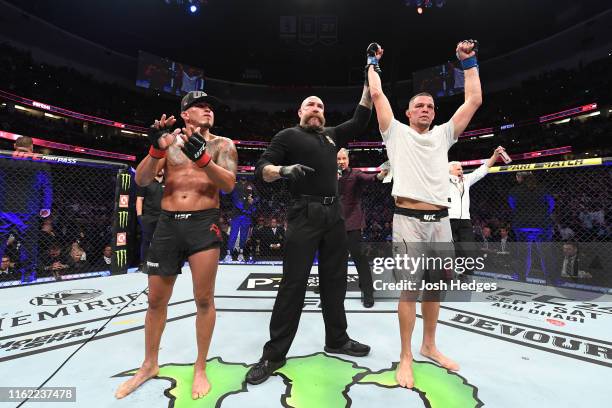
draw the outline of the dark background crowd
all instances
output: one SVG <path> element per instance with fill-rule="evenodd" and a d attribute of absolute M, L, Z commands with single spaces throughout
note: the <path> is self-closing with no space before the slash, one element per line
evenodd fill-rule
<path fill-rule="evenodd" d="M 0 91 L 80 113 L 140 127 L 138 132 L 47 112 L 20 104 L 5 94 L 0 97 L 0 131 L 33 137 L 55 142 L 137 156 L 136 160 L 123 162 L 134 167 L 147 153 L 148 143 L 143 131 L 163 113 L 178 115 L 180 97 L 130 85 L 123 79 L 114 81 L 117 72 L 101 77 L 62 57 L 44 58 L 34 44 L 29 47 L 20 41 L 0 43 Z M 572 151 L 561 155 L 531 158 L 529 163 L 612 156 L 611 132 L 612 54 L 568 64 L 542 64 L 522 78 L 490 90 L 484 86 L 484 102 L 466 131 L 491 127 L 492 135 L 465 136 L 449 151 L 449 160 L 461 161 L 488 158 L 496 146 L 504 146 L 509 155 L 568 146 Z M 566 243 L 581 252 L 577 243 L 608 243 L 612 234 L 610 199 L 612 176 L 608 165 L 536 171 L 517 177 L 515 173 L 491 174 L 472 189 L 472 218 L 475 235 L 484 247 L 502 249 L 502 243 L 520 240 L 525 225 L 542 230 L 542 240 Z M 37 242 L 39 265 L 38 276 L 55 277 L 107 268 L 109 264 L 115 171 L 70 170 L 58 165 L 50 165 L 47 169 L 54 198 L 50 216 L 36 218 L 36 234 L 29 237 Z M 220 225 L 224 241 L 220 257 L 228 261 L 249 261 L 278 260 L 282 257 L 287 205 L 290 199 L 284 182 L 269 184 L 256 179 L 248 172 L 240 176 L 235 193 L 221 196 L 222 217 Z M 300 101 L 312 91 L 301 76 L 297 83 L 250 88 L 245 84 L 217 81 L 214 89 L 223 89 L 223 99 L 236 100 L 256 89 L 260 90 L 250 107 L 228 106 L 216 112 L 214 133 L 236 140 L 267 143 L 277 132 L 298 122 L 297 111 Z M 361 233 L 364 242 L 380 243 L 391 241 L 393 201 L 390 184 L 374 183 L 365 189 L 362 204 L 366 217 L 366 226 Z M 397 118 L 404 121 L 405 102 L 412 93 L 411 81 L 397 73 L 403 64 L 390 57 L 385 60 L 383 79 Z M 0 276 L 28 280 L 17 272 L 24 235 L 9 228 L 6 233 Z M 336 125 L 351 117 L 360 95 L 359 80 L 343 84 L 355 89 L 353 100 L 334 101 L 325 106 L 327 124 Z M 383 145 L 350 148 L 351 167 L 376 167 L 388 159 Z M 436 99 L 436 125 L 448 120 L 462 101 L 463 95 L 459 94 Z M 238 145 L 239 166 L 254 166 L 266 146 Z M 306 49 L 298 45 L 281 49 L 283 55 L 293 55 L 300 61 L 313 63 L 312 56 L 333 54 L 314 47 Z M 540 123 L 538 117 L 595 102 L 596 109 L 567 118 Z M 15 191 L 28 184 L 27 172 L 13 173 L 6 165 L 3 183 Z M 366 132 L 353 136 L 351 142 L 381 142 L 377 121 L 374 114 Z M 78 152 L 35 146 L 35 152 L 65 156 L 90 157 Z M 280 89 L 295 97 L 291 103 L 275 103 L 270 96 Z M 585 35 L 577 47 L 587 49 L 598 41 Z M 334 58 L 333 78 L 337 78 L 344 56 Z M 0 137 L 0 149 L 12 150 L 14 141 Z M 519 52 L 507 58 L 509 62 L 523 60 Z M 244 56 L 250 63 L 257 59 L 254 53 Z M 493 74 L 482 68 L 483 78 Z M 0 213 L 15 211 L 4 206 Z M 529 39 L 522 39 L 522 45 L 530 45 Z M 317 84 L 328 85 L 317 76 Z M 551 21 L 549 33 L 555 32 Z"/>

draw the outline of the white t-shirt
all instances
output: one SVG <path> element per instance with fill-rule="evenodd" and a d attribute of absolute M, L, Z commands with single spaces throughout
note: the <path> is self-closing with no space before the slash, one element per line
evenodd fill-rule
<path fill-rule="evenodd" d="M 386 146 L 394 181 L 392 192 L 393 197 L 404 197 L 436 205 L 449 207 L 448 149 L 457 141 L 454 137 L 454 124 L 451 120 L 422 134 L 395 119 L 393 119 L 388 129 L 381 134 Z"/>

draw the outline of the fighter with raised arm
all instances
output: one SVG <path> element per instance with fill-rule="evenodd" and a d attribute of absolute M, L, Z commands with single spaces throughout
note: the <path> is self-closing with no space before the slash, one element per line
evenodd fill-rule
<path fill-rule="evenodd" d="M 188 92 L 181 102 L 181 116 L 185 123 L 185 128 L 172 130 L 177 120 L 172 116 L 168 117 L 164 114 L 151 128 L 148 135 L 151 143 L 149 154 L 139 165 L 136 172 L 137 185 L 145 186 L 152 181 L 160 166 L 164 168 L 166 182 L 161 206 L 162 210 L 143 269 L 149 276 L 148 308 L 145 321 L 145 357 L 141 367 L 134 376 L 120 386 L 115 394 L 117 398 L 123 398 L 159 372 L 158 359 L 161 337 L 166 321 L 167 307 L 177 275 L 181 273 L 184 262 L 188 260 L 191 271 L 196 309 L 196 329 L 197 351 L 192 388 L 192 399 L 198 399 L 207 394 L 211 387 L 206 375 L 206 360 L 215 323 L 214 286 L 222 237 L 218 226 L 219 214 L 219 189 L 227 193 L 232 191 L 235 185 L 237 166 L 237 151 L 231 139 L 214 135 L 209 132 L 214 123 L 214 113 L 220 102 L 215 98 L 199 91 Z"/>
<path fill-rule="evenodd" d="M 379 61 L 383 54 L 383 49 L 375 42 L 367 48 L 367 72 L 372 100 L 375 106 L 381 134 L 386 146 L 394 182 L 392 190 L 396 205 L 393 221 L 393 243 L 403 243 L 406 249 L 411 244 L 452 243 L 452 236 L 448 213 L 449 201 L 448 150 L 456 141 L 482 103 L 482 94 L 476 57 L 477 41 L 468 40 L 457 43 L 456 54 L 462 65 L 465 77 L 465 101 L 448 122 L 430 129 L 435 116 L 435 104 L 432 96 L 423 92 L 412 97 L 405 112 L 409 125 L 404 124 L 395 119 L 389 102 L 382 89 L 378 66 Z M 416 295 L 405 290 L 401 295 L 398 307 L 401 341 L 401 353 L 396 378 L 400 385 L 409 388 L 413 387 L 411 340 L 416 317 Z M 458 364 L 441 353 L 436 346 L 435 335 L 440 303 L 434 300 L 421 302 L 424 329 L 421 353 L 449 370 L 459 370 Z M 422 279 L 425 270 L 411 271 L 411 276 L 395 274 L 396 279 L 407 280 Z M 431 279 L 431 273 L 425 277 Z"/>

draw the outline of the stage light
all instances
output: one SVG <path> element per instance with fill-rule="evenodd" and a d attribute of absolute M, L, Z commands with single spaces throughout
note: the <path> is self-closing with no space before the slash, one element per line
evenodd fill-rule
<path fill-rule="evenodd" d="M 424 14 L 423 13 L 423 9 L 422 7 L 418 7 L 417 9 L 417 13 L 420 15 Z"/>
<path fill-rule="evenodd" d="M 189 11 L 192 13 L 196 13 L 198 10 L 198 9 L 197 5 L 193 4 L 189 7 Z"/>

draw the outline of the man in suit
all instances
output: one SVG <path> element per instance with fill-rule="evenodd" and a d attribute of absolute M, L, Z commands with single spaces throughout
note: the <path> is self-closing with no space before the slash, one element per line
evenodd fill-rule
<path fill-rule="evenodd" d="M 272 218 L 270 222 L 270 227 L 267 228 L 265 236 L 265 248 L 268 254 L 274 259 L 282 259 L 285 231 L 283 227 L 279 226 L 276 218 Z"/>
<path fill-rule="evenodd" d="M 592 274 L 587 271 L 587 263 L 582 255 L 580 254 L 578 244 L 574 242 L 567 242 L 563 244 L 562 253 L 563 256 L 559 258 L 558 265 L 556 269 L 560 275 L 560 277 L 571 281 L 579 279 L 588 279 L 592 278 Z M 553 281 L 552 284 L 559 283 Z"/>
<path fill-rule="evenodd" d="M 7 255 L 3 255 L 1 260 L 0 269 L 0 287 L 3 282 L 9 281 L 16 280 L 20 279 L 21 275 L 17 274 L 13 266 L 11 266 L 11 258 Z"/>
<path fill-rule="evenodd" d="M 501 227 L 499 230 L 499 236 L 500 238 L 497 249 L 499 253 L 505 254 L 509 254 L 511 252 L 509 243 L 513 241 L 512 240 L 509 235 L 509 229 L 506 227 Z"/>
<path fill-rule="evenodd" d="M 362 294 L 362 302 L 365 308 L 369 308 L 374 307 L 373 284 L 370 266 L 366 257 L 364 256 L 361 244 L 362 229 L 365 227 L 365 218 L 361 203 L 362 194 L 368 184 L 378 181 L 382 181 L 387 174 L 389 170 L 383 170 L 379 173 L 366 174 L 357 169 L 354 169 L 349 166 L 349 158 L 347 149 L 342 148 L 337 152 L 338 172 L 338 180 L 340 199 L 342 206 L 342 211 L 345 222 L 345 227 L 347 232 L 349 252 L 353 260 L 359 276 L 359 283 Z"/>

